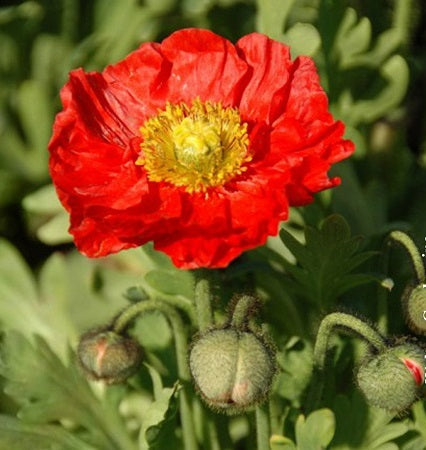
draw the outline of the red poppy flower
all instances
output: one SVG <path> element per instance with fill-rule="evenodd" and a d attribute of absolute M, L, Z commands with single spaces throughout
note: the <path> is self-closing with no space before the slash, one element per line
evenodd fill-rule
<path fill-rule="evenodd" d="M 63 111 L 57 115 L 50 145 L 50 170 L 59 198 L 72 217 L 70 230 L 80 251 L 90 257 L 98 257 L 153 241 L 156 248 L 168 254 L 176 266 L 183 268 L 224 267 L 245 250 L 262 245 L 268 236 L 277 234 L 279 221 L 287 219 L 289 205 L 303 205 L 312 201 L 314 193 L 337 185 L 341 180 L 326 175 L 331 165 L 353 153 L 353 143 L 342 139 L 344 124 L 334 120 L 328 111 L 327 97 L 321 88 L 313 61 L 305 56 L 291 61 L 288 47 L 256 33 L 245 36 L 235 45 L 210 31 L 197 29 L 185 29 L 174 33 L 161 43 L 145 43 L 119 63 L 107 67 L 102 73 L 74 70 L 61 92 Z"/>

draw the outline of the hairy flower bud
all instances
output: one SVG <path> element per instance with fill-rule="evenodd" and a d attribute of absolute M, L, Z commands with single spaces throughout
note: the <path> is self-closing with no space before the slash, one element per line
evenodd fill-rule
<path fill-rule="evenodd" d="M 404 292 L 402 300 L 404 312 L 407 324 L 413 332 L 419 335 L 426 335 L 426 284 L 420 284 L 416 286 L 408 285 Z"/>
<path fill-rule="evenodd" d="M 143 352 L 141 346 L 134 340 L 120 335 L 112 331 L 90 331 L 82 336 L 77 349 L 80 365 L 88 376 L 97 380 L 101 380 L 108 384 L 121 383 L 136 372 L 142 359 Z"/>
<path fill-rule="evenodd" d="M 409 408 L 421 395 L 424 388 L 425 375 L 423 361 L 424 361 L 425 351 L 415 344 L 405 343 L 388 348 L 377 355 L 371 356 L 360 366 L 357 376 L 357 381 L 368 402 L 375 406 L 397 413 Z"/>
<path fill-rule="evenodd" d="M 234 327 L 225 327 L 227 328 L 210 330 L 194 341 L 189 358 L 190 369 L 197 388 L 208 405 L 214 409 L 232 414 L 241 412 L 263 401 L 266 397 L 270 389 L 272 380 L 276 370 L 276 363 L 275 352 L 272 346 L 262 337 L 249 330 L 244 331 Z"/>

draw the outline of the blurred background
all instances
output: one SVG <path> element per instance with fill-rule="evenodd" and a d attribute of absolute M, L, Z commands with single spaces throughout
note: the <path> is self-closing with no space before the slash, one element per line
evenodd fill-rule
<path fill-rule="evenodd" d="M 60 0 L 0 1 L 0 238 L 0 412 L 0 447 L 20 450 L 24 448 L 45 449 L 44 428 L 30 428 L 22 423 L 62 424 L 54 429 L 62 441 L 79 450 L 87 440 L 99 448 L 115 450 L 118 446 L 108 431 L 121 422 L 116 408 L 126 420 L 126 428 L 112 430 L 125 441 L 127 432 L 136 433 L 141 424 L 157 424 L 150 416 L 152 381 L 142 369 L 136 391 L 117 388 L 88 390 L 86 381 L 74 374 L 67 345 L 75 346 L 80 333 L 110 318 L 131 301 L 148 294 L 172 300 L 178 296 L 188 324 L 193 317 L 193 276 L 188 272 L 175 270 L 166 256 L 153 251 L 151 245 L 92 261 L 77 253 L 67 232 L 69 218 L 59 203 L 49 178 L 47 147 L 55 114 L 60 110 L 59 92 L 73 67 L 99 71 L 121 59 L 145 41 L 159 41 L 181 27 L 206 27 L 233 41 L 256 30 L 291 46 L 292 56 L 310 55 L 315 61 L 334 116 L 346 123 L 346 137 L 355 141 L 356 151 L 351 159 L 338 164 L 331 173 L 342 178 L 342 186 L 319 194 L 312 205 L 292 211 L 285 228 L 302 241 L 305 225 L 316 226 L 330 213 L 339 213 L 346 219 L 353 234 L 364 236 L 364 249 L 380 250 L 385 236 L 392 228 L 410 232 L 422 254 L 426 248 L 426 3 L 421 0 Z M 289 251 L 291 240 L 287 235 L 285 249 L 280 239 L 271 239 L 268 247 L 252 250 L 221 274 L 222 287 L 215 308 L 222 311 L 233 292 L 255 283 L 266 304 L 264 315 L 279 349 L 281 370 L 276 387 L 278 411 L 274 430 L 294 437 L 293 426 L 301 410 L 303 392 L 310 380 L 314 334 L 323 313 L 344 307 L 363 314 L 392 334 L 408 334 L 399 302 L 404 285 L 413 277 L 410 266 L 402 251 L 393 250 L 389 272 L 396 284 L 388 303 L 378 301 L 377 284 L 359 287 L 375 278 L 352 278 L 346 289 L 359 286 L 346 295 L 321 287 L 331 300 L 321 304 L 311 283 L 318 269 L 293 291 L 271 249 L 295 262 Z M 352 448 L 421 450 L 426 447 L 426 413 L 420 401 L 410 417 L 392 422 L 392 415 L 370 412 L 351 382 L 355 365 L 366 349 L 343 339 L 335 356 L 334 387 L 329 389 L 327 405 L 334 405 L 337 428 L 333 443 L 340 449 Z M 170 328 L 159 314 L 145 317 L 136 324 L 134 332 L 147 351 L 149 364 L 161 375 L 167 400 L 160 408 L 164 415 L 177 377 Z M 333 248 L 344 249 L 349 240 L 345 230 L 341 242 L 336 243 L 334 233 L 318 232 L 317 261 L 340 263 Z M 253 426 L 246 417 L 231 419 L 231 435 L 236 448 L 253 448 Z M 38 432 L 39 447 L 33 447 L 34 434 L 25 448 L 24 431 Z M 180 439 L 165 431 L 165 448 L 178 448 L 170 439 Z M 377 258 L 361 269 L 379 272 Z M 44 337 L 34 347 L 34 333 Z M 333 421 L 324 417 L 318 429 Z M 386 444 L 397 437 L 399 447 Z M 331 265 L 335 279 L 340 268 Z M 9 364 L 2 364 L 4 354 L 9 357 Z M 55 401 L 45 402 L 47 392 Z M 315 434 L 306 426 L 306 436 Z M 76 432 L 72 438 L 64 429 Z"/>

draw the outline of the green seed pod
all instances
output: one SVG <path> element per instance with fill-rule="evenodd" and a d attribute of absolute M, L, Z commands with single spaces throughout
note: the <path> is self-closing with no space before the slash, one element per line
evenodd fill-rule
<path fill-rule="evenodd" d="M 212 409 L 230 414 L 238 414 L 263 401 L 268 395 L 276 368 L 276 362 L 275 351 L 272 345 L 266 342 L 264 338 L 249 330 L 242 330 L 232 327 L 210 330 L 194 341 L 190 352 L 189 363 L 191 372 L 197 388 L 205 401 Z"/>
<path fill-rule="evenodd" d="M 134 340 L 120 335 L 112 331 L 102 331 L 97 330 L 90 331 L 82 336 L 79 343 L 77 351 L 80 364 L 87 376 L 96 380 L 101 380 L 108 384 L 112 384 L 124 382 L 127 378 L 135 373 L 140 365 L 142 359 L 143 353 L 141 346 Z"/>
<path fill-rule="evenodd" d="M 408 326 L 416 335 L 426 335 L 426 284 L 421 284 L 416 286 L 410 285 L 407 286 L 402 297 L 403 307 L 405 318 Z"/>
<path fill-rule="evenodd" d="M 397 413 L 401 412 L 408 408 L 420 397 L 424 391 L 424 385 L 425 375 L 423 361 L 424 361 L 425 351 L 417 345 L 409 343 L 405 343 L 388 348 L 377 355 L 370 356 L 360 367 L 357 374 L 357 380 L 359 387 L 364 394 L 368 402 L 375 406 Z"/>

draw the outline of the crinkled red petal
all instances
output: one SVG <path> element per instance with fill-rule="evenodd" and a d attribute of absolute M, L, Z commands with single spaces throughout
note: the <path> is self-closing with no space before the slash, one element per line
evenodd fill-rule
<path fill-rule="evenodd" d="M 80 69 L 71 72 L 69 81 L 60 92 L 64 110 L 57 115 L 50 145 L 50 171 L 60 199 L 71 216 L 70 230 L 80 251 L 91 257 L 97 257 L 154 241 L 155 247 L 167 253 L 178 267 L 187 268 L 206 267 L 225 267 L 244 251 L 264 243 L 268 236 L 277 234 L 279 221 L 287 219 L 288 206 L 310 203 L 315 192 L 337 185 L 339 180 L 326 175 L 332 164 L 349 156 L 353 151 L 352 143 L 342 139 L 344 127 L 329 114 L 326 96 L 320 87 L 315 67 L 310 59 L 301 57 L 291 62 L 288 47 L 257 33 L 246 36 L 235 45 L 208 30 L 186 29 L 174 33 L 160 44 L 146 43 L 119 63 L 109 66 L 101 73 L 86 73 Z M 161 182 L 150 182 L 143 167 L 135 165 L 142 139 L 139 129 L 147 118 L 153 116 L 168 103 L 192 102 L 196 98 L 238 108 L 242 118 L 248 125 L 252 161 L 247 164 L 247 170 L 223 186 L 209 189 L 207 193 L 188 194 L 184 188 Z"/>

